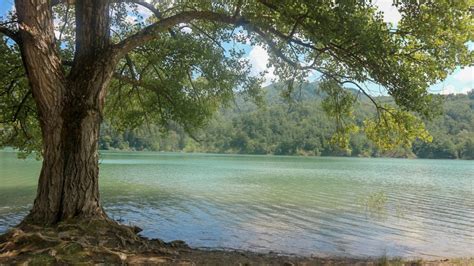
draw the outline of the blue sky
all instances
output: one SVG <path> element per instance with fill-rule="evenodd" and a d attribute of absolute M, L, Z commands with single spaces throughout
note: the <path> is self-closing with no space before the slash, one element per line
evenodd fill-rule
<path fill-rule="evenodd" d="M 430 87 L 428 91 L 435 93 L 447 94 L 452 93 L 465 93 L 473 89 L 474 89 L 474 65 L 463 69 L 459 68 L 450 75 L 443 81 Z M 265 76 L 266 84 L 270 83 L 275 77 L 271 69 L 267 69 L 268 53 L 264 47 L 258 46 L 254 47 L 247 45 L 240 45 L 238 46 L 246 52 L 246 56 L 252 65 L 252 73 L 256 74 L 262 71 L 266 71 L 268 72 Z M 392 6 L 392 0 L 372 0 L 384 14 L 385 20 L 395 25 L 397 24 L 401 17 L 396 8 Z M 0 16 L 4 15 L 13 7 L 13 0 L 0 0 Z M 375 95 L 380 94 L 384 94 L 384 89 L 378 85 L 372 84 L 366 84 L 368 90 Z M 138 11 L 145 17 L 152 15 L 145 9 L 139 9 Z M 474 50 L 474 43 L 470 42 L 469 47 Z"/>

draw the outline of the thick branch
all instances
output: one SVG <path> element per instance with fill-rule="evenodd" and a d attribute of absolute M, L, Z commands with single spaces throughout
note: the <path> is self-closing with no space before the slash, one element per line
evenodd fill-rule
<path fill-rule="evenodd" d="M 241 21 L 239 18 L 235 18 L 225 14 L 218 13 L 207 11 L 185 11 L 167 18 L 165 18 L 147 27 L 126 39 L 115 45 L 116 54 L 121 57 L 128 52 L 138 46 L 145 44 L 145 43 L 158 37 L 157 34 L 166 30 L 178 24 L 183 23 L 187 23 L 193 20 L 198 20 L 202 19 L 212 21 L 220 22 L 230 24 L 237 24 Z"/>
<path fill-rule="evenodd" d="M 8 37 L 14 41 L 18 44 L 22 43 L 21 42 L 20 36 L 19 36 L 18 32 L 16 32 L 6 27 L 2 26 L 0 26 L 0 33 Z"/>
<path fill-rule="evenodd" d="M 110 36 L 109 5 L 107 1 L 85 0 L 77 0 L 75 4 L 76 25 L 75 29 L 76 33 L 76 49 L 75 60 L 79 60 L 84 57 L 95 57 L 102 53 L 110 44 Z"/>
<path fill-rule="evenodd" d="M 236 18 L 234 17 L 240 16 L 240 12 L 243 2 L 242 4 L 242 0 L 239 0 L 239 1 L 236 6 L 233 17 Z"/>
<path fill-rule="evenodd" d="M 144 7 L 151 11 L 157 18 L 161 18 L 161 12 L 156 8 L 155 8 L 153 4 L 145 2 L 146 1 L 136 0 L 110 0 L 109 3 L 122 3 L 120 2 L 127 3 L 132 3 L 143 6 Z M 61 4 L 73 4 L 77 1 L 73 0 L 51 0 L 50 6 L 55 6 Z"/>
<path fill-rule="evenodd" d="M 65 77 L 62 68 L 61 60 L 56 47 L 54 34 L 53 13 L 47 1 L 35 0 L 16 0 L 15 5 L 18 17 L 19 30 L 19 34 L 21 41 L 21 52 L 24 65 L 33 95 L 39 111 L 40 120 L 46 121 L 48 116 L 53 113 L 59 112 L 64 86 Z M 48 120 L 48 122 L 57 123 L 54 121 Z"/>
<path fill-rule="evenodd" d="M 141 31 L 116 45 L 116 48 L 120 56 L 134 48 L 141 45 L 154 38 L 158 38 L 157 34 L 166 30 L 180 23 L 189 23 L 194 20 L 206 20 L 228 24 L 232 24 L 237 26 L 241 25 L 248 30 L 255 33 L 260 36 L 274 54 L 288 64 L 296 69 L 303 70 L 308 70 L 312 69 L 324 73 L 324 72 L 314 66 L 314 63 L 308 66 L 302 66 L 299 62 L 294 60 L 289 57 L 282 51 L 278 47 L 278 43 L 273 39 L 276 37 L 290 44 L 294 44 L 322 53 L 330 51 L 334 47 L 329 46 L 322 48 L 315 47 L 313 44 L 305 42 L 299 39 L 294 37 L 295 28 L 298 26 L 301 16 L 297 21 L 293 27 L 292 31 L 288 35 L 270 26 L 263 28 L 254 24 L 235 13 L 231 16 L 226 14 L 218 13 L 207 11 L 186 11 L 170 17 L 169 17 L 149 26 Z M 259 1 L 270 9 L 276 9 L 274 5 L 269 6 L 269 2 L 263 0 Z M 369 99 L 374 100 L 362 89 L 359 85 L 359 90 L 366 95 Z M 341 82 L 339 79 L 339 83 L 348 83 L 348 81 Z M 331 74 L 325 73 L 328 76 L 332 76 Z M 378 105 L 374 102 L 377 107 Z"/>

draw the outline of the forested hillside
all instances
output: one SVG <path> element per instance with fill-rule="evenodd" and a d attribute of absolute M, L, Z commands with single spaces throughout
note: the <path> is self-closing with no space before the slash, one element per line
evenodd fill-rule
<path fill-rule="evenodd" d="M 286 90 L 277 85 L 266 87 L 263 103 L 258 106 L 242 98 L 237 98 L 233 107 L 221 110 L 202 131 L 193 133 L 192 138 L 178 125 L 170 124 L 167 131 L 152 123 L 132 130 L 119 131 L 107 122 L 102 126 L 100 148 L 107 149 L 201 152 L 256 154 L 328 156 L 334 155 L 341 156 L 404 157 L 466 159 L 474 159 L 474 90 L 466 95 L 455 95 L 439 96 L 444 98 L 443 114 L 430 121 L 425 121 L 434 140 L 429 144 L 417 140 L 411 148 L 400 148 L 389 151 L 381 151 L 372 144 L 361 131 L 353 135 L 348 149 L 342 149 L 330 143 L 330 139 L 334 131 L 335 124 L 324 112 L 320 104 L 324 96 L 317 88 L 316 83 L 307 83 L 294 90 L 291 97 L 282 97 Z M 362 99 L 354 111 L 356 123 L 361 126 L 365 118 L 376 114 L 373 106 L 365 96 L 354 93 Z M 383 102 L 390 102 L 391 98 L 384 97 L 377 99 Z"/>

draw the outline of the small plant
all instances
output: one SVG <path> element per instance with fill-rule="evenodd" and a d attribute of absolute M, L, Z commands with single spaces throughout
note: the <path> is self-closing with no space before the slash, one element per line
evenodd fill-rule
<path fill-rule="evenodd" d="M 373 217 L 377 217 L 380 218 L 385 216 L 386 214 L 386 204 L 388 200 L 388 198 L 384 192 L 380 191 L 369 195 L 363 199 L 359 200 L 359 202 L 364 211 Z"/>

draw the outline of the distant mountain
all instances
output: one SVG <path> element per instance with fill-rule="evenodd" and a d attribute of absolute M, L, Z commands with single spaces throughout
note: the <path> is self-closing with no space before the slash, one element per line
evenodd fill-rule
<path fill-rule="evenodd" d="M 301 102 L 314 101 L 318 102 L 326 97 L 326 93 L 319 89 L 319 81 L 314 81 L 312 82 L 305 82 L 294 85 L 291 93 L 291 97 L 287 97 L 288 93 L 288 84 L 280 82 L 274 83 L 262 88 L 262 92 L 265 104 L 267 105 L 278 104 L 301 103 Z M 237 110 L 244 111 L 255 110 L 257 107 L 252 101 L 240 95 L 237 95 L 235 102 Z M 357 90 L 350 88 L 345 88 L 360 98 L 358 99 L 365 99 L 366 97 Z"/>
<path fill-rule="evenodd" d="M 313 82 L 305 82 L 294 85 L 291 95 L 291 99 L 296 102 L 319 100 L 323 99 L 327 95 L 322 91 L 320 90 L 318 80 Z M 266 99 L 268 103 L 282 103 L 287 102 L 284 96 L 287 95 L 288 89 L 288 85 L 284 83 L 275 83 L 270 85 L 262 88 L 266 95 Z M 351 88 L 344 88 L 349 91 L 350 91 L 356 95 L 360 95 L 359 91 Z"/>

